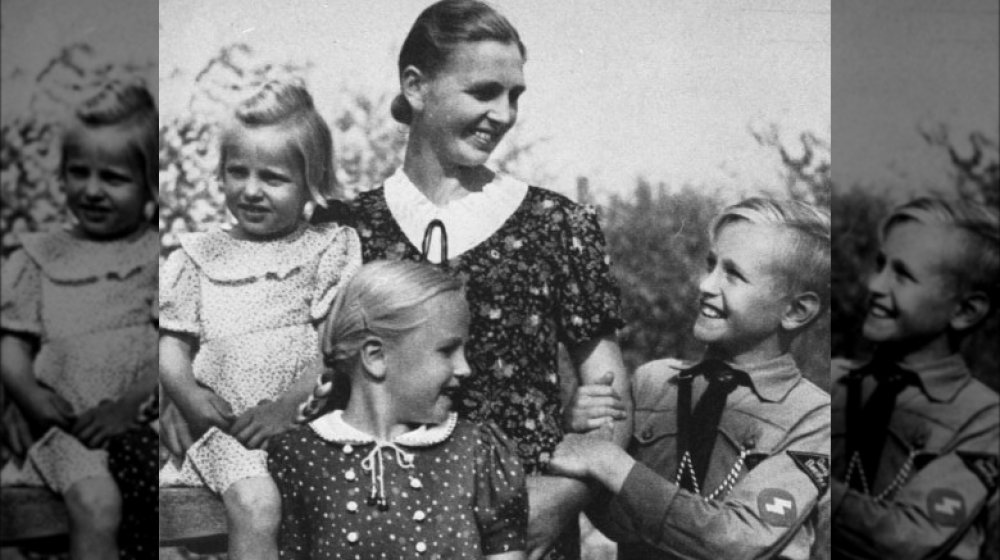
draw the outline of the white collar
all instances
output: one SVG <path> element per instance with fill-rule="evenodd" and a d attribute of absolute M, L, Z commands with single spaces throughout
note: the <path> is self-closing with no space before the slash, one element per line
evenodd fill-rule
<path fill-rule="evenodd" d="M 331 442 L 343 444 L 361 445 L 373 443 L 384 444 L 381 440 L 350 425 L 342 419 L 343 410 L 336 410 L 309 423 L 310 428 L 320 437 Z M 457 424 L 457 413 L 451 412 L 445 421 L 436 425 L 423 425 L 418 428 L 395 437 L 391 443 L 411 447 L 428 447 L 442 442 L 450 437 Z"/>
<path fill-rule="evenodd" d="M 496 173 L 493 180 L 477 192 L 471 192 L 460 199 L 452 201 L 442 206 L 435 205 L 413 184 L 400 167 L 395 173 L 384 182 L 384 194 L 390 212 L 404 234 L 414 247 L 421 248 L 426 228 L 430 221 L 438 219 L 445 225 L 448 241 L 449 259 L 455 258 L 485 241 L 498 230 L 518 208 L 528 193 L 528 184 L 510 176 Z M 440 237 L 434 234 L 431 244 L 429 257 L 432 262 L 440 262 Z"/>

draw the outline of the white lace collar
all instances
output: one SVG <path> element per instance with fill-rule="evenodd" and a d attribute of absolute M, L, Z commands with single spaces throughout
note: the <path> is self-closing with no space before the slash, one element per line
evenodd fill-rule
<path fill-rule="evenodd" d="M 510 176 L 496 173 L 494 179 L 477 192 L 471 192 L 462 198 L 440 206 L 435 205 L 413 184 L 400 167 L 395 173 L 384 182 L 384 192 L 387 205 L 393 217 L 406 237 L 414 247 L 421 248 L 426 228 L 431 220 L 438 219 L 443 223 L 447 232 L 449 259 L 457 257 L 485 241 L 498 230 L 518 208 L 528 193 L 528 184 Z M 431 244 L 429 257 L 432 262 L 440 262 L 440 237 L 434 234 Z"/>
<path fill-rule="evenodd" d="M 342 418 L 343 410 L 336 410 L 309 423 L 310 428 L 320 437 L 331 442 L 348 445 L 361 445 L 375 443 L 384 443 L 374 436 L 364 432 L 346 423 Z M 426 447 L 438 444 L 448 439 L 456 427 L 457 421 L 457 413 L 451 412 L 445 421 L 436 425 L 424 425 L 418 428 L 395 437 L 391 443 L 409 447 Z"/>

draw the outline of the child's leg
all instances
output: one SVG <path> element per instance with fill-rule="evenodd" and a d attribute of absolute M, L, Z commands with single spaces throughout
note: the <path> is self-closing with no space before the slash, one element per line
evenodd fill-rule
<path fill-rule="evenodd" d="M 270 477 L 254 477 L 243 479 L 234 483 L 223 493 L 222 497 L 226 508 L 229 532 L 229 560 L 276 560 L 278 556 L 277 539 L 281 516 L 281 499 L 277 486 Z"/>
<path fill-rule="evenodd" d="M 118 487 L 110 476 L 87 477 L 72 485 L 64 494 L 64 498 L 68 512 L 70 528 L 70 557 L 74 560 L 118 560 L 117 534 L 121 519 L 121 497 Z"/>

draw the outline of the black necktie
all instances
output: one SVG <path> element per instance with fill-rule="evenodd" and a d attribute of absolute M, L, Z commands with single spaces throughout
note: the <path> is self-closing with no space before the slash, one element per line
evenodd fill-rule
<path fill-rule="evenodd" d="M 728 396 L 739 385 L 750 385 L 749 375 L 719 360 L 706 360 L 681 373 L 678 379 L 680 383 L 678 405 L 678 415 L 679 453 L 681 457 L 685 451 L 689 452 L 695 477 L 699 487 L 703 484 L 709 465 L 717 436 L 717 431 Z M 708 382 L 708 386 L 692 411 L 691 405 L 691 389 L 693 378 L 703 374 Z M 695 492 L 694 484 L 689 477 L 681 477 L 682 487 Z"/>
<path fill-rule="evenodd" d="M 875 483 L 882 451 L 886 440 L 891 419 L 898 395 L 909 385 L 919 385 L 919 378 L 914 372 L 904 369 L 894 363 L 881 361 L 874 361 L 863 368 L 851 374 L 848 397 L 849 416 L 851 420 L 848 427 L 852 446 L 860 455 L 863 472 L 870 486 Z M 861 407 L 861 389 L 863 378 L 870 374 L 878 381 L 876 388 L 866 402 Z"/>

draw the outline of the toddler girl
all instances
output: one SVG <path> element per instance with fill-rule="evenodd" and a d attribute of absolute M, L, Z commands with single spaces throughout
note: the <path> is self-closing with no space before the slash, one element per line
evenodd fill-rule
<path fill-rule="evenodd" d="M 322 331 L 321 342 L 328 373 L 323 374 L 312 398 L 302 408 L 303 420 L 323 409 L 336 375 L 350 378 L 351 392 L 346 409 L 333 411 L 276 438 L 268 463 L 282 496 L 281 555 L 283 559 L 384 558 L 524 558 L 528 510 L 524 475 L 514 448 L 497 427 L 459 420 L 451 409 L 460 381 L 472 373 L 463 353 L 470 317 L 460 281 L 433 266 L 409 261 L 380 261 L 365 265 L 339 296 Z"/>
<path fill-rule="evenodd" d="M 11 460 L 0 474 L 3 485 L 44 485 L 63 496 L 69 516 L 70 556 L 75 559 L 116 559 L 120 556 L 116 541 L 122 516 L 122 493 L 109 470 L 106 446 L 137 426 L 140 406 L 156 390 L 156 331 L 149 311 L 157 291 L 158 236 L 151 224 L 155 214 L 158 165 L 158 114 L 151 94 L 142 84 L 113 82 L 81 105 L 63 139 L 60 173 L 75 224 L 61 231 L 20 236 L 21 248 L 4 264 L 0 304 L 1 379 L 28 423 L 33 441 L 25 457 Z"/>
<path fill-rule="evenodd" d="M 325 317 L 340 284 L 360 266 L 360 246 L 354 231 L 334 224 L 309 225 L 309 217 L 316 204 L 323 205 L 334 185 L 331 135 L 307 91 L 298 84 L 270 82 L 237 108 L 233 122 L 223 129 L 219 170 L 227 205 L 237 224 L 230 230 L 181 236 L 179 249 L 169 256 L 160 275 L 160 369 L 162 386 L 189 425 L 196 440 L 180 466 L 171 460 L 161 472 L 161 485 L 205 485 L 223 497 L 229 525 L 229 551 L 232 558 L 277 558 L 276 541 L 281 500 L 267 470 L 265 450 L 245 447 L 241 440 L 258 447 L 267 442 L 246 436 L 237 419 L 282 393 L 305 372 L 314 373 L 320 365 L 314 326 Z"/>

